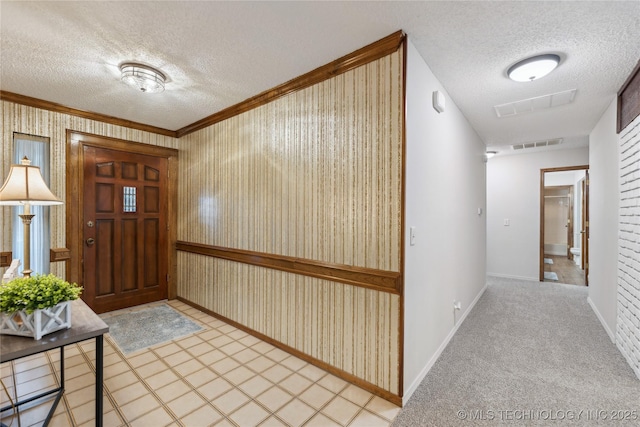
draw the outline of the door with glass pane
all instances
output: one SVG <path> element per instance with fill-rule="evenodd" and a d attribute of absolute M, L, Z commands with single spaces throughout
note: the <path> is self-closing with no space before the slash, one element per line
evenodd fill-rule
<path fill-rule="evenodd" d="M 132 306 L 167 298 L 168 249 L 167 226 L 167 206 L 168 202 L 167 175 L 168 162 L 166 158 L 101 148 L 85 145 L 83 149 L 84 165 L 83 246 L 83 268 L 84 300 L 98 313 Z"/>

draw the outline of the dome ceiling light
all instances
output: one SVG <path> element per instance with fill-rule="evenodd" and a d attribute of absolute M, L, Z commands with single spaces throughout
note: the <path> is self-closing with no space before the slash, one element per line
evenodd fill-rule
<path fill-rule="evenodd" d="M 136 63 L 124 63 L 120 66 L 121 76 L 121 80 L 125 83 L 140 91 L 147 93 L 159 93 L 164 91 L 165 87 L 166 76 L 161 72 L 149 66 Z"/>
<path fill-rule="evenodd" d="M 547 75 L 557 67 L 560 61 L 560 56 L 555 54 L 543 54 L 521 60 L 508 68 L 507 74 L 510 79 L 519 82 L 527 82 L 539 79 Z"/>

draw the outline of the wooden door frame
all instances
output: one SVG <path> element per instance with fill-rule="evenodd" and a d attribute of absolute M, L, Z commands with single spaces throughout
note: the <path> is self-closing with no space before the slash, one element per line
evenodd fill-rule
<path fill-rule="evenodd" d="M 566 247 L 567 258 L 572 261 L 574 260 L 573 254 L 569 251 L 572 246 L 573 237 L 574 231 L 574 197 L 575 197 L 574 190 L 574 186 L 570 186 L 569 191 L 569 207 L 567 223 L 567 249 Z"/>
<path fill-rule="evenodd" d="M 168 162 L 168 172 L 167 187 L 168 197 L 167 228 L 168 250 L 167 256 L 168 264 L 168 272 L 167 287 L 168 299 L 175 299 L 177 295 L 177 254 L 176 250 L 177 232 L 177 201 L 178 185 L 177 181 L 178 171 L 178 150 L 81 132 L 67 129 L 66 134 L 66 189 L 65 193 L 66 207 L 65 225 L 66 229 L 66 245 L 70 250 L 70 256 L 66 264 L 66 280 L 83 285 L 83 267 L 82 263 L 83 249 L 83 226 L 82 222 L 84 178 L 83 168 L 84 160 L 83 149 L 85 145 L 132 153 L 166 158 Z"/>
<path fill-rule="evenodd" d="M 581 231 L 582 233 L 581 237 L 582 251 L 581 266 L 585 273 L 585 285 L 589 287 L 589 240 L 590 228 L 589 221 L 590 211 L 589 207 L 590 201 L 590 192 L 589 188 L 590 184 L 590 174 L 588 168 L 585 172 L 585 177 L 583 181 L 582 208 L 582 221 L 584 226 Z"/>
<path fill-rule="evenodd" d="M 544 282 L 544 212 L 545 207 L 544 190 L 545 186 L 544 183 L 545 173 L 550 172 L 562 172 L 566 171 L 589 170 L 589 165 L 580 165 L 578 166 L 572 166 L 552 168 L 540 169 L 540 186 L 539 190 L 540 218 L 540 223 L 539 227 L 540 231 L 539 240 L 539 281 Z"/>

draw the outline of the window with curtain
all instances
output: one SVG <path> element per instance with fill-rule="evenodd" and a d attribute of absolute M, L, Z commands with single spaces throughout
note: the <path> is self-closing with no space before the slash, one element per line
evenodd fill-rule
<path fill-rule="evenodd" d="M 30 261 L 31 269 L 34 273 L 48 274 L 50 269 L 49 255 L 50 247 L 50 229 L 49 206 L 32 206 L 31 213 L 35 215 L 31 224 L 31 257 Z M 26 156 L 30 159 L 32 165 L 40 167 L 42 176 L 46 184 L 50 187 L 50 145 L 49 138 L 18 133 L 14 133 L 14 154 L 13 163 L 20 164 L 21 159 Z M 12 207 L 12 250 L 14 258 L 20 258 L 22 262 L 24 242 L 23 237 L 23 224 L 21 219 L 18 215 L 23 213 L 23 206 Z"/>

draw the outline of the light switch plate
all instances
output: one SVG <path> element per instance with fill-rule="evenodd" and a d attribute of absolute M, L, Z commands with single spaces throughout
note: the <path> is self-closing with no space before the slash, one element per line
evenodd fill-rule
<path fill-rule="evenodd" d="M 410 245 L 413 246 L 415 245 L 416 235 L 416 227 L 410 227 Z"/>

